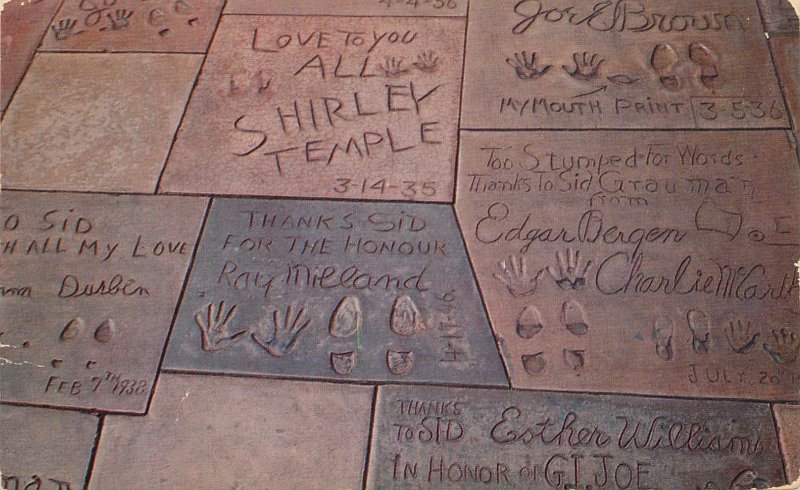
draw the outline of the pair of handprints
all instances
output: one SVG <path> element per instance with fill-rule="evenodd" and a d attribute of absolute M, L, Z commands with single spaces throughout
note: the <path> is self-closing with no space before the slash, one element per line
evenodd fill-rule
<path fill-rule="evenodd" d="M 401 57 L 387 57 L 380 66 L 381 70 L 387 78 L 395 78 L 409 73 L 412 69 L 407 65 L 405 65 L 405 60 Z M 424 73 L 432 73 L 436 71 L 439 66 L 440 57 L 433 50 L 428 50 L 417 55 L 417 60 L 410 65 Z"/>
<path fill-rule="evenodd" d="M 262 328 L 256 327 L 250 327 L 231 333 L 230 330 L 231 322 L 235 316 L 238 308 L 235 304 L 228 309 L 223 299 L 218 306 L 212 303 L 207 306 L 205 314 L 199 313 L 195 314 L 195 321 L 201 332 L 203 350 L 209 352 L 222 350 L 238 342 L 250 334 L 251 339 L 273 357 L 282 357 L 293 352 L 303 332 L 312 325 L 312 320 L 307 318 L 305 307 L 297 308 L 295 304 L 291 304 L 282 311 L 276 307 L 266 322 L 266 334 L 261 333 Z"/>
<path fill-rule="evenodd" d="M 496 279 L 505 285 L 510 294 L 515 297 L 524 297 L 534 293 L 543 274 L 547 271 L 558 287 L 564 290 L 580 290 L 586 285 L 586 276 L 593 263 L 591 259 L 583 263 L 579 252 L 568 247 L 565 253 L 560 251 L 556 253 L 557 263 L 557 268 L 550 266 L 533 271 L 528 268 L 525 258 L 511 256 L 497 264 L 501 272 L 493 274 Z"/>
<path fill-rule="evenodd" d="M 586 52 L 580 53 L 577 52 L 573 54 L 573 66 L 562 65 L 562 68 L 571 78 L 582 81 L 590 81 L 599 77 L 600 67 L 605 61 L 599 54 Z M 516 76 L 523 80 L 535 80 L 544 76 L 553 66 L 549 64 L 540 64 L 536 59 L 538 53 L 524 51 L 513 53 L 513 56 L 506 58 L 506 62 L 515 69 Z M 636 83 L 632 81 L 629 83 Z"/>

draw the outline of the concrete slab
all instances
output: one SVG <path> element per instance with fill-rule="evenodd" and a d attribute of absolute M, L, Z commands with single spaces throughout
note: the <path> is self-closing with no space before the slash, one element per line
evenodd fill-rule
<path fill-rule="evenodd" d="M 796 400 L 800 391 L 798 279 L 794 265 L 800 253 L 800 178 L 797 159 L 786 131 L 751 132 L 462 132 L 456 211 L 514 387 L 521 388 L 677 396 Z"/>
<path fill-rule="evenodd" d="M 154 190 L 202 59 L 200 55 L 150 54 L 62 54 L 40 53 L 35 58 L 24 81 L 14 97 L 19 101 L 11 106 L 2 122 L 3 188 L 85 191 L 150 192 Z"/>
<path fill-rule="evenodd" d="M 390 18 L 275 16 L 236 16 L 223 17 L 160 184 L 163 191 L 170 192 L 446 202 L 451 201 L 455 164 L 464 26 L 464 18 Z"/>
<path fill-rule="evenodd" d="M 688 0 L 667 3 L 649 0 L 633 5 L 621 0 L 578 5 L 568 0 L 535 0 L 509 1 L 473 0 L 470 6 L 461 128 L 524 129 L 547 128 L 583 129 L 616 128 L 736 128 L 789 127 L 786 110 L 770 59 L 757 5 L 753 0 L 715 0 L 699 3 Z"/>
<path fill-rule="evenodd" d="M 780 443 L 784 459 L 787 476 L 790 481 L 797 481 L 800 477 L 800 406 L 796 405 L 783 405 L 779 404 L 773 406 L 774 415 L 777 423 Z"/>
<path fill-rule="evenodd" d="M 360 203 L 287 200 L 215 199 L 166 355 L 164 367 L 183 371 L 258 374 L 353 381 L 426 382 L 505 386 L 507 382 L 492 333 L 483 310 L 452 210 L 445 206 L 412 204 Z"/>
<path fill-rule="evenodd" d="M 536 488 L 652 488 L 753 489 L 783 484 L 784 479 L 777 439 L 768 404 L 675 400 L 644 398 L 421 387 L 387 386 L 379 389 L 371 447 L 367 488 L 484 488 L 488 486 Z"/>
<path fill-rule="evenodd" d="M 10 1 L 3 4 L 0 19 L 2 30 L 2 40 L 0 44 L 0 58 L 2 58 L 2 68 L 0 76 L 0 93 L 0 111 L 4 111 L 30 63 L 50 21 L 60 4 L 60 0 L 42 0 L 38 1 Z"/>
<path fill-rule="evenodd" d="M 0 285 L 0 357 L 0 398 L 4 401 L 99 410 L 143 413 L 152 390 L 170 326 L 206 208 L 205 198 L 28 193 L 7 191 L 2 193 L 2 213 Z"/>
<path fill-rule="evenodd" d="M 90 486 L 93 489 L 124 488 L 290 488 L 300 486 L 311 489 L 338 488 L 357 488 L 361 485 L 368 437 L 373 389 L 368 387 L 265 380 L 173 375 L 166 374 L 161 377 L 149 413 L 143 417 L 110 416 L 106 418 Z"/>
<path fill-rule="evenodd" d="M 1 405 L 0 410 L 0 458 L 2 462 L 2 488 L 10 490 L 54 489 L 65 490 L 83 488 L 87 474 L 98 428 L 98 416 L 70 411 L 61 411 L 41 408 Z"/>

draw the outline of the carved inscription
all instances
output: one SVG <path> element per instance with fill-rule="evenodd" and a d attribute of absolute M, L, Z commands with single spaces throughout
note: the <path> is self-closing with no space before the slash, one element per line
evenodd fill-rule
<path fill-rule="evenodd" d="M 456 207 L 486 298 L 492 323 L 502 342 L 513 385 L 520 387 L 625 392 L 667 395 L 796 399 L 800 382 L 800 314 L 798 277 L 793 265 L 800 252 L 799 183 L 796 158 L 784 131 L 761 132 L 742 137 L 733 133 L 716 132 L 701 136 L 693 133 L 465 133 L 462 138 L 462 158 Z"/>
<path fill-rule="evenodd" d="M 202 199 L 177 200 L 173 198 L 109 197 L 64 194 L 37 194 L 4 192 L 0 212 L 0 283 L 3 289 L 0 298 L 0 386 L 3 400 L 107 410 L 144 411 L 178 294 L 193 250 L 206 202 Z"/>
<path fill-rule="evenodd" d="M 70 490 L 74 487 L 70 481 L 34 474 L 28 477 L 21 477 L 11 474 L 3 474 L 0 478 L 1 484 L 3 489 L 14 490 L 50 489 L 65 490 Z"/>
<path fill-rule="evenodd" d="M 44 40 L 42 50 L 102 50 L 106 51 L 127 50 L 202 52 L 206 49 L 221 11 L 223 2 L 219 0 L 67 0 L 56 15 Z"/>
<path fill-rule="evenodd" d="M 464 19 L 431 19 L 231 16 L 223 19 L 166 169 L 162 188 L 172 191 L 185 190 L 221 193 L 428 201 L 448 201 L 452 194 L 452 170 L 455 164 L 456 128 Z"/>
<path fill-rule="evenodd" d="M 690 1 L 670 2 L 620 0 L 577 3 L 566 0 L 511 0 L 500 2 L 481 0 L 473 2 L 470 11 L 462 126 L 470 128 L 612 128 L 616 127 L 655 128 L 788 127 L 788 121 L 782 96 L 770 60 L 756 3 L 744 1 L 711 1 L 701 5 Z"/>
<path fill-rule="evenodd" d="M 215 199 L 165 360 L 166 369 L 274 374 L 335 379 L 445 381 L 498 385 L 505 384 L 501 363 L 473 280 L 452 212 L 448 207 L 393 204 L 352 204 L 331 202 Z"/>
<path fill-rule="evenodd" d="M 783 483 L 782 462 L 774 429 L 767 404 L 655 400 L 641 398 L 449 389 L 380 387 L 371 446 L 367 488 L 438 488 L 451 485 L 461 488 L 513 487 L 592 490 L 603 489 L 644 489 L 678 488 L 711 490 L 765 488 Z"/>

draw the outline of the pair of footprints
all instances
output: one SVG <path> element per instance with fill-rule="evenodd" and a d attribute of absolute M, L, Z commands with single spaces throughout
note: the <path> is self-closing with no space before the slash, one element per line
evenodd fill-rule
<path fill-rule="evenodd" d="M 575 300 L 569 299 L 562 304 L 560 316 L 561 325 L 573 335 L 578 336 L 586 335 L 590 328 L 586 318 L 586 312 L 583 306 Z M 523 308 L 518 317 L 516 324 L 516 332 L 519 337 L 527 340 L 532 338 L 544 328 L 541 312 L 536 306 L 528 305 Z M 534 376 L 540 375 L 545 371 L 547 363 L 543 351 L 521 356 L 523 367 L 528 374 Z M 585 366 L 585 350 L 573 349 L 563 349 L 563 362 L 574 371 L 580 371 Z"/>
<path fill-rule="evenodd" d="M 62 329 L 59 335 L 60 342 L 69 342 L 80 337 L 86 328 L 85 321 L 79 317 L 75 317 L 66 324 Z M 95 328 L 92 336 L 95 341 L 100 344 L 106 344 L 112 340 L 117 331 L 117 327 L 112 319 L 106 319 Z M 58 368 L 64 363 L 63 359 L 55 358 L 51 360 L 51 367 Z M 87 360 L 86 365 L 87 370 L 92 368 L 98 363 L 93 360 Z"/>
<path fill-rule="evenodd" d="M 786 364 L 795 362 L 800 351 L 800 338 L 791 330 L 786 328 L 772 329 L 773 342 L 762 342 L 762 347 L 776 363 Z M 757 346 L 761 331 L 752 331 L 752 323 L 747 321 L 737 320 L 730 321 L 725 332 L 726 339 L 733 353 L 738 354 L 748 354 Z M 687 323 L 692 335 L 692 350 L 697 354 L 707 354 L 711 348 L 711 320 L 705 312 L 698 310 L 690 310 L 687 314 Z M 672 319 L 667 317 L 658 317 L 655 322 L 652 337 L 655 342 L 655 348 L 657 356 L 665 361 L 671 360 L 674 355 L 673 343 L 674 331 L 674 325 Z"/>
<path fill-rule="evenodd" d="M 84 320 L 79 317 L 75 317 L 66 324 L 61 331 L 58 339 L 63 342 L 67 342 L 79 337 L 86 328 Z M 97 326 L 94 330 L 93 336 L 94 340 L 101 344 L 105 344 L 111 341 L 117 330 L 115 323 L 112 319 L 106 319 Z"/>
<path fill-rule="evenodd" d="M 359 334 L 363 321 L 363 314 L 358 297 L 348 296 L 342 299 L 332 314 L 329 326 L 329 334 L 333 337 L 339 339 L 347 339 Z M 413 337 L 422 327 L 421 316 L 418 308 L 412 299 L 406 295 L 402 295 L 396 298 L 391 311 L 389 325 L 392 332 L 401 337 Z M 402 376 L 410 374 L 414 367 L 414 353 L 410 350 L 393 350 L 389 349 L 386 353 L 386 359 L 387 367 L 392 374 Z M 334 372 L 340 375 L 348 375 L 352 373 L 356 364 L 356 350 L 351 349 L 343 352 L 330 352 L 330 364 Z"/>
<path fill-rule="evenodd" d="M 679 60 L 679 56 L 675 49 L 670 44 L 657 44 L 651 54 L 650 65 L 656 73 L 662 86 L 671 91 L 679 90 L 681 86 L 681 79 L 676 75 L 675 66 Z M 720 86 L 720 71 L 718 58 L 711 49 L 700 43 L 690 43 L 688 50 L 688 57 L 699 69 L 698 80 L 706 89 L 713 90 Z"/>

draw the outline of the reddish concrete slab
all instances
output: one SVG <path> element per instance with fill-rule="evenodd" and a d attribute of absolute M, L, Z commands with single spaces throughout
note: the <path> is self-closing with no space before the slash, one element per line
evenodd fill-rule
<path fill-rule="evenodd" d="M 200 372 L 219 372 L 360 381 L 456 383 L 489 386 L 507 386 L 507 381 L 451 208 L 439 205 L 272 200 L 215 199 L 170 341 L 164 364 L 165 369 Z"/>
<path fill-rule="evenodd" d="M 689 0 L 670 2 L 647 0 L 634 4 L 621 0 L 577 5 L 569 0 L 537 0 L 507 1 L 474 0 L 470 7 L 461 128 L 737 128 L 788 127 L 786 111 L 770 59 L 756 2 L 749 0 L 716 0 L 699 3 Z"/>
<path fill-rule="evenodd" d="M 751 132 L 463 132 L 456 210 L 513 386 L 523 388 L 677 396 L 796 400 L 800 391 L 798 278 L 793 265 L 800 254 L 800 178 L 797 159 L 785 130 Z"/>
<path fill-rule="evenodd" d="M 0 232 L 0 358 L 0 398 L 4 401 L 111 411 L 144 412 L 206 207 L 206 199 L 141 196 L 115 196 L 5 192 L 0 205 L 3 228 Z"/>
<path fill-rule="evenodd" d="M 548 488 L 593 490 L 606 488 L 625 489 L 736 489 L 767 488 L 784 483 L 780 452 L 768 404 L 755 403 L 695 401 L 613 396 L 575 395 L 510 391 L 391 386 L 379 388 L 370 453 L 367 488 Z"/>
<path fill-rule="evenodd" d="M 2 464 L 2 488 L 10 490 L 54 489 L 65 490 L 83 488 L 98 427 L 98 419 L 96 415 L 31 407 L 1 405 L 0 410 L 0 460 Z"/>
<path fill-rule="evenodd" d="M 2 66 L 0 72 L 0 111 L 5 111 L 13 93 L 24 74 L 43 36 L 49 22 L 59 5 L 60 0 L 13 0 L 3 4 L 0 19 L 2 34 L 0 56 Z"/>
<path fill-rule="evenodd" d="M 94 51 L 205 52 L 219 18 L 224 0 L 65 0 L 54 19 L 40 49 L 50 51 L 69 50 Z"/>
<path fill-rule="evenodd" d="M 296 382 L 163 374 L 160 379 L 148 414 L 143 417 L 107 416 L 99 445 L 90 488 L 96 489 L 117 488 L 356 488 L 361 485 L 368 438 L 373 389 L 368 387 Z"/>
<path fill-rule="evenodd" d="M 787 104 L 790 110 L 790 114 L 795 130 L 800 129 L 800 36 L 777 36 L 770 39 L 770 43 L 779 79 L 783 88 Z"/>
<path fill-rule="evenodd" d="M 15 95 L 17 102 L 9 108 L 2 122 L 3 184 L 5 188 L 91 191 L 126 191 L 153 192 L 202 58 L 198 55 L 154 54 L 62 54 L 40 53 L 35 58 L 24 81 Z"/>
<path fill-rule="evenodd" d="M 789 0 L 758 0 L 758 4 L 763 18 L 766 32 L 771 36 L 800 36 L 800 24 L 797 13 Z"/>
<path fill-rule="evenodd" d="M 451 200 L 455 161 L 464 18 L 381 18 L 277 16 L 225 16 L 222 20 L 178 135 L 161 183 L 161 190 L 172 192 L 427 201 L 443 202 Z"/>
<path fill-rule="evenodd" d="M 779 405 L 773 405 L 774 414 L 778 429 L 778 434 L 786 469 L 787 477 L 790 482 L 794 482 L 800 480 L 800 406 L 796 405 Z"/>
<path fill-rule="evenodd" d="M 224 13 L 241 14 L 274 15 L 326 15 L 359 16 L 466 16 L 468 0 L 320 0 L 282 0 L 266 2 L 255 0 L 228 0 Z"/>

